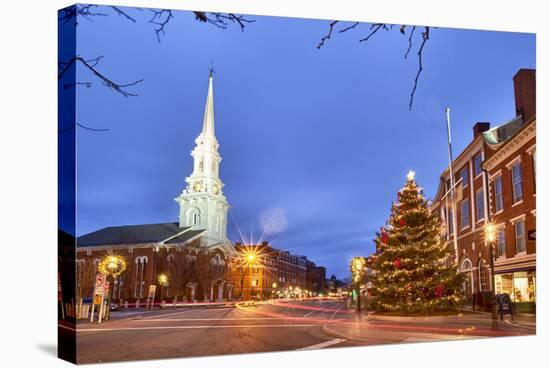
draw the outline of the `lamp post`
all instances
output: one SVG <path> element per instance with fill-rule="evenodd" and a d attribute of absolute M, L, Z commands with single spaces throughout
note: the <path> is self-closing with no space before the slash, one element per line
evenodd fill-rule
<path fill-rule="evenodd" d="M 487 223 L 485 226 L 485 239 L 487 244 L 489 248 L 489 256 L 490 260 L 489 265 L 490 265 L 491 281 L 491 310 L 492 320 L 495 321 L 498 319 L 497 313 L 497 309 L 495 289 L 494 268 L 494 244 L 496 240 L 496 229 L 493 223 Z"/>
<path fill-rule="evenodd" d="M 274 299 L 274 294 L 277 287 L 277 283 L 275 282 L 273 282 L 272 285 L 272 292 L 271 290 L 272 295 L 272 299 Z"/>
<path fill-rule="evenodd" d="M 353 257 L 351 264 L 351 269 L 354 285 L 355 283 L 355 288 L 357 295 L 357 312 L 360 313 L 361 311 L 361 282 L 363 278 L 364 274 L 366 261 L 364 257 Z"/>
<path fill-rule="evenodd" d="M 101 260 L 98 266 L 98 271 L 103 274 L 107 276 L 107 279 L 111 278 L 113 285 L 109 289 L 107 297 L 107 304 L 109 308 L 107 311 L 107 318 L 105 319 L 110 319 L 110 304 L 112 293 L 114 286 L 114 281 L 116 277 L 123 273 L 126 269 L 126 262 L 124 258 L 120 256 L 114 255 L 108 255 Z M 101 313 L 101 307 L 100 309 L 100 315 Z M 101 316 L 99 320 L 101 322 Z"/>

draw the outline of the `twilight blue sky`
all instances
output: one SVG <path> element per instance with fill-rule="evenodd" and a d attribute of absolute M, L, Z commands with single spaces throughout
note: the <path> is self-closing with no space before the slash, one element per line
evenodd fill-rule
<path fill-rule="evenodd" d="M 357 41 L 368 33 L 368 23 L 344 34 L 335 34 L 320 51 L 315 46 L 327 30 L 328 21 L 267 17 L 259 17 L 242 32 L 235 24 L 224 30 L 194 20 L 192 13 L 177 11 L 158 44 L 147 11 L 127 10 L 138 19 L 134 24 L 106 9 L 110 16 L 79 20 L 77 53 L 85 58 L 104 57 L 97 69 L 121 83 L 144 78 L 142 83 L 128 89 L 140 95 L 126 98 L 107 89 L 84 68 L 78 68 L 78 81 L 94 83 L 90 88 L 78 87 L 77 122 L 96 128 L 110 128 L 106 133 L 78 129 L 78 236 L 106 226 L 177 221 L 178 207 L 174 199 L 180 193 L 192 168 L 190 153 L 201 128 L 207 85 L 208 67 L 212 59 L 216 70 L 214 85 L 216 132 L 223 159 L 220 172 L 230 204 L 229 235 L 234 242 L 240 240 L 234 222 L 256 241 L 262 233 L 260 218 L 274 208 L 283 209 L 287 219 L 286 230 L 265 237 L 277 247 L 307 256 L 341 278 L 346 276 L 350 257 L 372 253 L 374 232 L 386 221 L 391 204 L 409 169 L 415 170 L 428 198 L 436 193 L 439 176 L 447 164 L 446 137 L 443 109 L 449 105 L 452 113 L 454 148 L 456 154 L 472 139 L 472 126 L 477 120 L 500 124 L 514 117 L 512 77 L 520 67 L 535 67 L 535 35 L 526 34 L 434 28 L 424 53 L 424 70 L 420 79 L 412 112 L 408 111 L 408 100 L 417 67 L 416 48 L 421 40 L 419 31 L 409 59 L 404 59 L 408 39 L 396 30 L 378 33 L 365 44 Z"/>

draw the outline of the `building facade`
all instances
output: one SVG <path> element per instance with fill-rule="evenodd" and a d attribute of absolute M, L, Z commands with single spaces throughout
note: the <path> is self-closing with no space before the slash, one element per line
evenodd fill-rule
<path fill-rule="evenodd" d="M 535 134 L 535 70 L 521 69 L 514 78 L 514 87 L 517 115 L 510 121 L 493 128 L 487 122 L 475 123 L 473 130 L 473 140 L 452 162 L 455 187 L 452 191 L 450 169 L 446 169 L 441 176 L 438 190 L 430 209 L 439 213 L 443 223 L 442 237 L 454 247 L 459 270 L 466 275 L 464 290 L 474 307 L 489 308 L 492 284 L 490 265 L 490 250 L 485 238 L 485 227 L 489 222 L 496 224 L 498 230 L 495 265 L 495 292 L 508 292 L 521 309 L 533 310 L 535 301 L 535 240 L 528 237 L 535 230 L 536 200 L 535 187 L 536 157 Z"/>

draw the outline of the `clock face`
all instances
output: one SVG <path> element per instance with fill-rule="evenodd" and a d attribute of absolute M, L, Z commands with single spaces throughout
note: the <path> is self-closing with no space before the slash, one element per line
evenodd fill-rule
<path fill-rule="evenodd" d="M 213 188 L 213 192 L 214 194 L 218 194 L 219 193 L 219 189 L 218 185 L 214 185 Z"/>
<path fill-rule="evenodd" d="M 200 182 L 196 182 L 195 184 L 194 182 L 193 189 L 196 193 L 197 192 L 201 191 L 202 186 Z"/>

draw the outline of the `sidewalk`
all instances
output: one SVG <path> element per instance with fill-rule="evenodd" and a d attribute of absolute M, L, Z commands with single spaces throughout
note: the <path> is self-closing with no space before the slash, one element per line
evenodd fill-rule
<path fill-rule="evenodd" d="M 458 340 L 490 337 L 511 336 L 532 335 L 536 334 L 536 327 L 535 316 L 527 315 L 515 315 L 513 322 L 508 315 L 504 321 L 492 321 L 490 313 L 478 313 L 466 312 L 455 315 L 441 316 L 398 316 L 380 315 L 370 312 L 367 317 L 363 314 L 350 316 L 331 321 L 322 326 L 323 331 L 329 335 L 365 344 L 379 344 L 405 342 L 417 342 Z"/>

